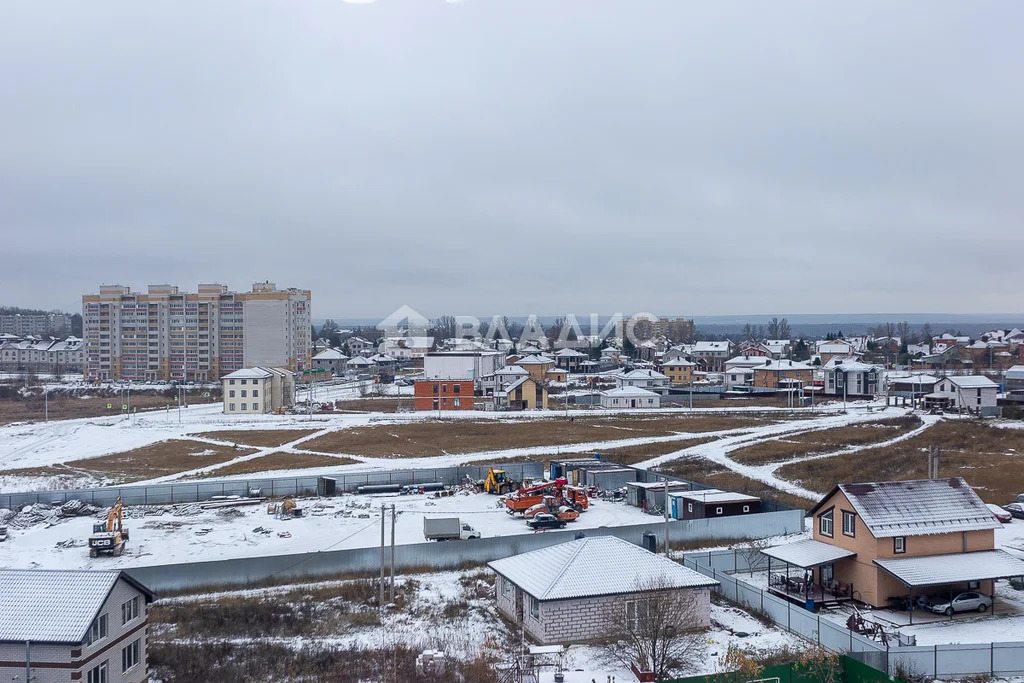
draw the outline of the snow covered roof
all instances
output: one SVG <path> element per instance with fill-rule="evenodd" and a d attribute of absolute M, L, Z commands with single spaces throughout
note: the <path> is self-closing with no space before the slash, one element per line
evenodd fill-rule
<path fill-rule="evenodd" d="M 612 536 L 600 536 L 572 541 L 490 562 L 489 567 L 538 600 L 558 600 L 631 593 L 658 588 L 701 588 L 715 586 L 719 583 L 660 555 L 652 553 L 628 542 Z"/>
<path fill-rule="evenodd" d="M 967 376 L 951 376 L 946 378 L 960 388 L 997 388 L 997 385 L 991 380 L 984 376 L 971 375 Z"/>
<path fill-rule="evenodd" d="M 372 364 L 367 358 L 360 356 L 356 356 L 348 361 L 348 365 L 353 366 L 368 366 Z"/>
<path fill-rule="evenodd" d="M 668 378 L 663 374 L 653 370 L 645 369 L 637 369 L 621 375 L 620 374 L 619 379 L 632 380 L 648 379 L 655 380 L 667 380 Z"/>
<path fill-rule="evenodd" d="M 529 371 L 517 365 L 506 365 L 495 371 L 494 375 L 529 375 Z"/>
<path fill-rule="evenodd" d="M 1010 379 L 1019 380 L 1024 379 L 1024 365 L 1014 365 L 1007 370 L 1005 374 L 1005 379 Z"/>
<path fill-rule="evenodd" d="M 385 354 L 377 354 L 370 356 L 367 360 L 373 363 L 387 363 L 396 362 L 397 359 L 394 358 Z"/>
<path fill-rule="evenodd" d="M 570 348 L 566 347 L 561 349 L 553 355 L 557 357 L 584 357 L 587 355 L 585 354 Z"/>
<path fill-rule="evenodd" d="M 123 578 L 140 590 L 151 600 L 152 593 L 120 571 L 5 569 L 0 571 L 0 615 L 0 642 L 19 642 L 80 643 L 119 578 Z"/>
<path fill-rule="evenodd" d="M 849 353 L 853 348 L 851 344 L 843 342 L 844 343 L 828 343 L 819 345 L 817 349 L 819 353 L 844 354 Z"/>
<path fill-rule="evenodd" d="M 923 385 L 927 384 L 932 385 L 938 382 L 939 378 L 931 375 L 923 374 L 899 377 L 891 378 L 892 383 L 897 384 L 904 384 Z"/>
<path fill-rule="evenodd" d="M 223 379 L 261 379 L 273 376 L 273 373 L 264 368 L 256 367 L 245 368 L 235 371 L 224 376 Z"/>
<path fill-rule="evenodd" d="M 799 361 L 781 360 L 775 360 L 760 366 L 755 366 L 753 370 L 757 371 L 761 370 L 772 371 L 808 370 L 814 370 L 811 366 Z"/>
<path fill-rule="evenodd" d="M 861 362 L 849 357 L 833 357 L 824 367 L 825 370 L 829 370 L 838 369 L 846 371 L 863 372 L 867 372 L 873 370 L 880 370 L 879 366 Z"/>
<path fill-rule="evenodd" d="M 844 558 L 853 557 L 856 553 L 839 547 L 812 539 L 807 539 L 795 542 L 763 549 L 761 553 L 767 556 L 801 568 L 810 568 L 834 562 Z"/>
<path fill-rule="evenodd" d="M 983 551 L 914 557 L 875 559 L 874 563 L 899 580 L 907 586 L 928 586 L 1003 578 L 1024 575 L 1024 562 L 999 549 Z"/>
<path fill-rule="evenodd" d="M 544 355 L 539 354 L 535 355 L 529 355 L 522 358 L 515 363 L 519 365 L 529 364 L 533 365 L 540 364 L 553 364 L 555 363 L 554 359 Z"/>
<path fill-rule="evenodd" d="M 676 357 L 669 360 L 664 361 L 662 364 L 663 367 L 667 367 L 671 366 L 676 367 L 692 367 L 697 364 L 680 357 Z"/>
<path fill-rule="evenodd" d="M 350 357 L 336 349 L 328 348 L 315 355 L 312 359 L 317 360 L 344 360 Z"/>
<path fill-rule="evenodd" d="M 748 375 L 753 375 L 754 371 L 751 367 L 735 366 L 737 367 L 728 368 L 725 372 L 725 374 L 741 374 L 745 376 Z"/>
<path fill-rule="evenodd" d="M 875 538 L 885 538 L 995 529 L 1001 526 L 973 489 L 960 477 L 955 478 L 840 484 L 808 512 L 811 516 L 838 491 L 842 491 Z"/>
<path fill-rule="evenodd" d="M 604 396 L 616 398 L 645 398 L 658 396 L 657 393 L 637 387 L 621 387 L 601 392 Z"/>
<path fill-rule="evenodd" d="M 693 352 L 696 353 L 714 351 L 726 351 L 730 349 L 732 344 L 728 341 L 698 341 L 693 346 Z"/>
<path fill-rule="evenodd" d="M 553 367 L 547 370 L 546 369 L 546 373 L 563 373 L 563 374 L 567 372 L 564 368 L 557 367 Z"/>

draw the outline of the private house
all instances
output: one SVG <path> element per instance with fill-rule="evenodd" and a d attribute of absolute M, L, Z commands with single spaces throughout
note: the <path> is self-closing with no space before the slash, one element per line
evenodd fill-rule
<path fill-rule="evenodd" d="M 753 375 L 752 386 L 760 388 L 776 388 L 791 387 L 795 384 L 807 386 L 813 383 L 813 367 L 799 361 L 783 360 L 778 360 L 753 368 Z"/>
<path fill-rule="evenodd" d="M 754 356 L 764 358 L 772 355 L 772 350 L 765 344 L 757 341 L 747 340 L 740 343 L 737 348 L 738 354 L 742 356 Z"/>
<path fill-rule="evenodd" d="M 678 609 L 685 610 L 688 621 L 694 629 L 707 628 L 710 623 L 710 589 L 719 583 L 669 559 L 612 536 L 594 536 L 566 542 L 490 562 L 488 566 L 497 574 L 495 595 L 498 610 L 506 617 L 521 625 L 528 635 L 541 644 L 576 643 L 597 640 L 608 635 L 611 625 L 646 614 L 648 599 L 667 590 L 679 598 Z"/>
<path fill-rule="evenodd" d="M 555 366 L 555 360 L 542 354 L 530 354 L 522 357 L 514 363 L 527 370 L 535 381 L 540 382 L 544 381 L 546 372 Z"/>
<path fill-rule="evenodd" d="M 741 355 L 729 359 L 723 364 L 726 371 L 736 368 L 754 368 L 759 366 L 763 366 L 770 363 L 770 359 L 766 356 L 754 355 Z"/>
<path fill-rule="evenodd" d="M 419 336 L 409 336 L 407 337 L 389 337 L 382 340 L 378 347 L 379 353 L 390 356 L 398 360 L 405 361 L 420 359 L 435 348 L 435 341 L 433 337 Z"/>
<path fill-rule="evenodd" d="M 669 380 L 667 376 L 654 370 L 644 369 L 638 369 L 615 376 L 616 386 L 620 388 L 636 387 L 660 393 L 667 393 L 668 384 Z"/>
<path fill-rule="evenodd" d="M 360 356 L 356 356 L 346 361 L 346 368 L 347 370 L 357 374 L 371 374 L 376 372 L 376 367 L 371 361 L 364 357 Z"/>
<path fill-rule="evenodd" d="M 295 379 L 292 372 L 283 368 L 253 367 L 232 372 L 222 378 L 223 400 L 223 412 L 227 414 L 246 415 L 273 413 L 281 411 L 295 405 Z"/>
<path fill-rule="evenodd" d="M 1007 369 L 1004 378 L 1005 387 L 1007 391 L 1020 391 L 1024 390 L 1024 365 L 1015 365 Z"/>
<path fill-rule="evenodd" d="M 918 399 L 934 392 L 935 384 L 939 382 L 939 378 L 931 375 L 923 374 L 914 374 L 908 376 L 891 378 L 889 384 L 888 391 L 888 395 L 894 397 Z"/>
<path fill-rule="evenodd" d="M 825 380 L 823 394 L 830 395 L 852 397 L 868 397 L 873 396 L 880 392 L 882 371 L 878 366 L 864 363 L 845 357 L 834 357 L 824 368 Z"/>
<path fill-rule="evenodd" d="M 753 496 L 725 491 L 717 489 L 706 489 L 694 491 L 669 492 L 670 515 L 675 519 L 703 519 L 756 513 L 760 512 L 760 499 Z"/>
<path fill-rule="evenodd" d="M 344 342 L 349 356 L 361 356 L 365 353 L 373 351 L 374 343 L 359 336 L 353 336 Z"/>
<path fill-rule="evenodd" d="M 699 341 L 694 344 L 692 352 L 693 357 L 701 362 L 707 370 L 721 370 L 725 361 L 731 356 L 734 345 L 730 340 L 723 341 Z"/>
<path fill-rule="evenodd" d="M 580 364 L 589 359 L 588 355 L 571 348 L 562 348 L 553 355 L 557 366 L 570 373 L 580 372 Z"/>
<path fill-rule="evenodd" d="M 689 385 L 693 379 L 693 372 L 696 367 L 696 364 L 683 358 L 674 358 L 663 363 L 661 368 L 662 372 L 667 378 L 669 385 Z"/>
<path fill-rule="evenodd" d="M 492 395 L 503 386 L 515 382 L 524 377 L 530 377 L 529 371 L 517 365 L 506 365 L 494 371 L 492 374 L 482 376 L 480 380 L 481 391 L 484 396 L 488 396 Z"/>
<path fill-rule="evenodd" d="M 620 387 L 601 392 L 600 404 L 602 408 L 659 408 L 661 395 L 652 391 L 637 387 Z"/>
<path fill-rule="evenodd" d="M 835 357 L 850 357 L 854 356 L 856 352 L 852 345 L 844 341 L 833 341 L 831 342 L 821 343 L 817 345 L 817 352 L 820 358 L 821 365 L 825 365 Z"/>
<path fill-rule="evenodd" d="M 532 377 L 527 374 L 507 384 L 501 385 L 494 394 L 494 404 L 496 409 L 515 410 L 548 409 L 548 393 L 546 387 L 536 382 Z"/>
<path fill-rule="evenodd" d="M 550 381 L 563 383 L 567 383 L 567 372 L 565 369 L 558 367 L 552 367 L 545 372 L 545 381 Z"/>
<path fill-rule="evenodd" d="M 113 683 L 141 683 L 149 680 L 148 657 L 148 606 L 154 599 L 154 594 L 123 571 L 46 570 L 36 569 L 0 569 L 0 661 L 0 681 L 25 681 L 27 665 L 29 680 L 50 683 Z"/>
<path fill-rule="evenodd" d="M 461 380 L 454 379 L 415 380 L 414 389 L 413 407 L 415 411 L 444 410 L 474 410 L 474 382 L 470 379 Z"/>
<path fill-rule="evenodd" d="M 852 599 L 876 607 L 887 607 L 891 598 L 928 595 L 946 596 L 969 589 L 993 596 L 995 580 L 1024 574 L 1024 562 L 994 548 L 994 530 L 1001 526 L 972 488 L 961 478 L 839 484 L 808 511 L 813 520 L 813 538 L 762 550 L 770 558 L 769 591 L 802 603 L 808 598 L 826 602 Z M 787 576 L 780 575 L 785 562 Z M 793 568 L 803 571 L 792 577 Z"/>
<path fill-rule="evenodd" d="M 424 375 L 426 379 L 465 379 L 477 381 L 482 378 L 493 374 L 505 365 L 506 358 L 504 353 L 492 350 L 475 350 L 473 351 L 436 351 L 427 353 L 423 357 L 423 363 Z"/>
<path fill-rule="evenodd" d="M 752 385 L 754 370 L 746 367 L 735 367 L 725 371 L 725 384 L 728 391 L 743 391 L 747 389 Z"/>
<path fill-rule="evenodd" d="M 313 356 L 312 361 L 313 369 L 322 369 L 334 376 L 340 376 L 344 374 L 349 357 L 339 350 L 331 348 L 327 348 Z"/>
<path fill-rule="evenodd" d="M 926 407 L 936 407 L 946 410 L 964 411 L 984 416 L 997 416 L 999 412 L 997 401 L 998 385 L 985 376 L 968 375 L 966 376 L 948 376 L 935 383 L 934 392 L 925 396 Z"/>
<path fill-rule="evenodd" d="M 791 340 L 787 339 L 767 339 L 763 344 L 768 350 L 771 357 L 775 359 L 787 358 L 790 354 L 792 346 Z"/>

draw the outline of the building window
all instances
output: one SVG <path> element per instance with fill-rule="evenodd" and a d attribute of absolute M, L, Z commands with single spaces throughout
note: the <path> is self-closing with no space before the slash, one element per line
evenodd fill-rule
<path fill-rule="evenodd" d="M 432 387 L 434 395 L 439 393 L 439 385 L 437 384 L 433 384 Z"/>
<path fill-rule="evenodd" d="M 833 511 L 830 510 L 819 517 L 819 531 L 821 535 L 832 537 L 833 535 Z"/>
<path fill-rule="evenodd" d="M 138 596 L 136 596 L 122 604 L 121 608 L 122 614 L 122 625 L 126 624 L 139 616 L 140 612 L 140 601 Z"/>
<path fill-rule="evenodd" d="M 842 514 L 843 520 L 843 534 L 847 536 L 854 537 L 855 535 L 855 517 L 856 519 L 855 513 L 843 510 Z"/>
<path fill-rule="evenodd" d="M 980 588 L 980 582 L 976 580 L 972 581 L 968 581 L 968 589 L 971 590 L 976 590 Z"/>
<path fill-rule="evenodd" d="M 252 393 L 252 397 L 256 398 L 257 396 L 258 398 L 258 390 L 253 390 Z"/>
<path fill-rule="evenodd" d="M 236 409 L 236 404 L 234 403 L 230 403 L 229 406 L 229 411 L 235 411 Z"/>
<path fill-rule="evenodd" d="M 690 513 L 694 512 L 693 511 L 693 503 L 691 502 L 687 504 L 687 511 Z"/>
<path fill-rule="evenodd" d="M 750 510 L 750 506 L 748 505 L 744 505 L 742 508 L 742 512 L 744 513 L 748 513 Z"/>
<path fill-rule="evenodd" d="M 122 672 L 126 672 L 140 662 L 140 638 L 122 649 Z"/>
<path fill-rule="evenodd" d="M 530 616 L 539 621 L 540 620 L 539 601 L 536 597 L 530 596 Z"/>
<path fill-rule="evenodd" d="M 107 618 L 107 614 L 102 614 L 95 619 L 92 623 L 86 638 L 86 644 L 89 645 L 103 638 L 107 637 L 108 633 Z"/>
<path fill-rule="evenodd" d="M 247 396 L 247 391 L 242 389 L 240 394 L 242 398 L 248 397 Z"/>
<path fill-rule="evenodd" d="M 894 554 L 903 554 L 906 552 L 905 547 L 905 537 L 894 537 L 893 541 L 894 545 Z"/>
<path fill-rule="evenodd" d="M 716 507 L 716 513 L 717 515 L 721 515 L 723 512 L 723 508 L 721 507 Z"/>
<path fill-rule="evenodd" d="M 229 383 L 230 385 L 234 385 L 235 384 L 235 380 L 233 379 L 229 379 Z"/>
<path fill-rule="evenodd" d="M 460 403 L 461 399 L 459 398 L 454 398 L 453 401 L 454 407 L 460 407 Z"/>
<path fill-rule="evenodd" d="M 235 396 L 235 390 L 229 390 L 229 396 L 230 398 L 234 398 Z"/>
<path fill-rule="evenodd" d="M 87 674 L 86 683 L 108 683 L 108 664 L 106 661 L 89 670 Z"/>
<path fill-rule="evenodd" d="M 512 583 L 506 578 L 502 577 L 503 592 L 506 596 L 512 594 Z"/>
<path fill-rule="evenodd" d="M 643 599 L 630 600 L 625 603 L 626 615 L 626 619 L 629 631 L 635 633 L 644 629 L 649 618 L 657 619 L 658 611 L 656 598 L 647 598 Z"/>
<path fill-rule="evenodd" d="M 461 385 L 457 384 L 456 383 L 453 387 L 453 392 L 457 394 L 460 393 L 461 389 Z"/>
<path fill-rule="evenodd" d="M 246 411 L 247 409 L 247 403 L 241 403 L 240 405 L 241 411 Z"/>

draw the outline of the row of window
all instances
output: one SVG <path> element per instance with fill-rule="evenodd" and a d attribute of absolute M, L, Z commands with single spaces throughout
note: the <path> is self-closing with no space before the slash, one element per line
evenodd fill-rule
<path fill-rule="evenodd" d="M 140 663 L 141 659 L 141 639 L 137 639 L 125 647 L 121 651 L 122 675 Z M 87 672 L 86 683 L 109 683 L 109 659 L 94 667 Z"/>
<path fill-rule="evenodd" d="M 819 515 L 819 533 L 830 538 L 834 537 L 834 511 L 831 509 Z M 856 537 L 856 514 L 853 512 L 842 510 L 842 534 L 849 537 Z M 893 537 L 893 550 L 894 554 L 904 554 L 906 551 L 906 537 Z"/>
<path fill-rule="evenodd" d="M 251 410 L 257 411 L 261 409 L 260 404 L 257 402 L 251 404 Z M 240 411 L 247 411 L 249 404 L 247 403 L 240 403 Z M 236 403 L 229 403 L 229 411 L 236 411 Z"/>
<path fill-rule="evenodd" d="M 247 390 L 240 390 L 240 398 L 247 398 Z M 257 399 L 259 390 L 255 389 L 252 392 L 252 397 Z M 229 390 L 229 398 L 234 398 L 236 393 L 235 390 Z"/>

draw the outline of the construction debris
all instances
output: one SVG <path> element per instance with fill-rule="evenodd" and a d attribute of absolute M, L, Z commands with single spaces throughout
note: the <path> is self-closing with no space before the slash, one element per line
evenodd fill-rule
<path fill-rule="evenodd" d="M 446 663 L 445 656 L 440 650 L 426 650 L 416 658 L 415 667 L 417 674 L 422 675 L 443 675 L 446 670 Z"/>

